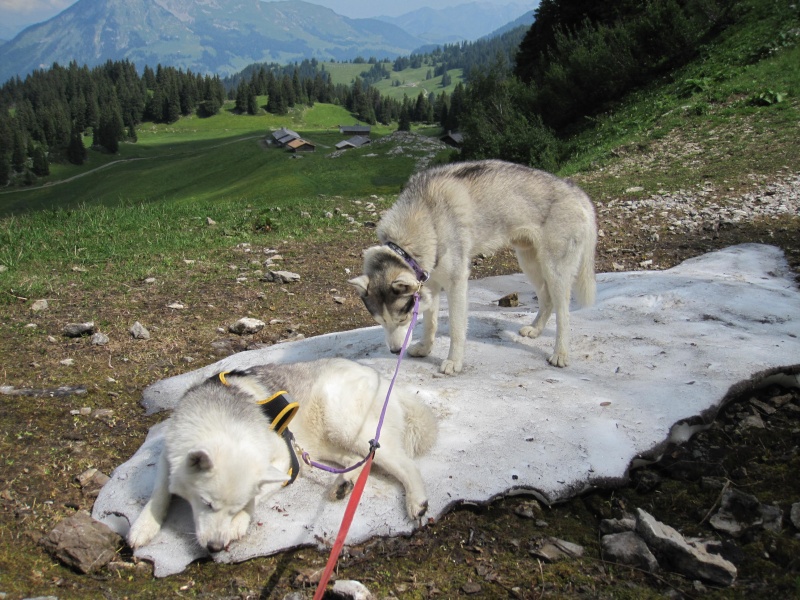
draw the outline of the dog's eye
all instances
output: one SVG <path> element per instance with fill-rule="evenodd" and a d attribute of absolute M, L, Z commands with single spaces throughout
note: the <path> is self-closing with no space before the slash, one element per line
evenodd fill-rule
<path fill-rule="evenodd" d="M 214 512 L 214 508 L 212 500 L 202 499 L 202 502 L 205 507 Z"/>

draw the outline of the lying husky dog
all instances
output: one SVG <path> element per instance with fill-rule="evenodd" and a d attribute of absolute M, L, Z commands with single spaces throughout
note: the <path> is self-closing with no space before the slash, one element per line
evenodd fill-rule
<path fill-rule="evenodd" d="M 128 540 L 133 549 L 149 543 L 159 531 L 166 516 L 172 493 L 181 496 L 191 504 L 197 541 L 211 552 L 218 552 L 245 535 L 258 500 L 276 492 L 297 476 L 299 465 L 289 430 L 294 434 L 297 444 L 314 460 L 328 460 L 349 467 L 368 455 L 389 383 L 374 370 L 345 359 L 327 359 L 304 363 L 272 364 L 215 375 L 188 390 L 169 420 L 152 496 L 130 529 Z M 374 462 L 404 485 L 407 514 L 414 521 L 428 510 L 425 486 L 412 457 L 432 447 L 438 430 L 431 410 L 407 391 L 395 386 L 389 402 Z M 338 476 L 331 490 L 332 498 L 343 498 L 352 488 L 361 468 Z M 276 403 L 269 416 L 263 412 Z M 295 402 L 287 402 L 288 393 Z"/>
<path fill-rule="evenodd" d="M 472 257 L 510 246 L 514 248 L 521 268 L 532 283 L 539 301 L 539 310 L 531 326 L 522 327 L 519 334 L 533 338 L 539 336 L 555 308 L 557 323 L 555 350 L 547 362 L 560 368 L 568 365 L 569 305 L 573 286 L 580 305 L 592 304 L 595 294 L 594 259 L 597 234 L 594 209 L 587 195 L 575 185 L 547 173 L 493 159 L 442 166 L 414 175 L 378 226 L 377 235 L 382 245 L 365 250 L 364 274 L 348 282 L 356 287 L 370 313 L 385 330 L 387 344 L 392 352 L 399 352 L 410 324 L 415 292 L 420 291 L 424 322 L 423 339 L 408 349 L 410 356 L 428 356 L 436 334 L 440 291 L 444 290 L 448 296 L 451 340 L 448 358 L 441 363 L 440 371 L 451 375 L 462 370 L 467 324 L 467 285 Z"/>

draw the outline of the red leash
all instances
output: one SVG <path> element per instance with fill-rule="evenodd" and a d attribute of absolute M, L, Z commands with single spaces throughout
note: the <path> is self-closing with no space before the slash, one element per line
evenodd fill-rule
<path fill-rule="evenodd" d="M 330 556 L 319 583 L 314 596 L 314 600 L 321 600 L 326 590 L 326 588 L 344 544 L 351 524 L 371 469 L 372 462 L 374 455 L 374 448 L 368 456 L 363 468 L 351 493 L 350 499 L 345 511 L 338 535 L 332 548 Z"/>

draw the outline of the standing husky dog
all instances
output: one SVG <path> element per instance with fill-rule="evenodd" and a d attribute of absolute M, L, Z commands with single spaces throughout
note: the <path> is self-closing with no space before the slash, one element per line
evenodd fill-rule
<path fill-rule="evenodd" d="M 349 281 L 358 290 L 368 310 L 385 331 L 387 345 L 392 352 L 399 352 L 410 323 L 415 294 L 419 289 L 424 317 L 423 339 L 408 349 L 411 356 L 427 356 L 431 351 L 437 327 L 440 291 L 444 290 L 448 296 L 451 340 L 448 358 L 441 363 L 440 371 L 450 375 L 461 371 L 467 330 L 467 285 L 472 257 L 511 246 L 515 249 L 520 266 L 532 283 L 539 301 L 539 311 L 532 325 L 521 328 L 520 335 L 535 338 L 540 334 L 554 309 L 557 319 L 555 351 L 547 361 L 554 366 L 563 367 L 568 365 L 569 309 L 571 290 L 575 288 L 581 305 L 592 304 L 595 294 L 594 259 L 597 236 L 594 209 L 587 195 L 573 184 L 544 172 L 496 160 L 455 164 L 431 169 L 413 176 L 394 205 L 381 220 L 376 231 L 382 246 L 370 247 L 365 253 L 363 275 Z"/>
<path fill-rule="evenodd" d="M 181 496 L 191 504 L 197 541 L 211 552 L 219 552 L 246 533 L 258 499 L 275 493 L 297 476 L 299 465 L 288 430 L 281 435 L 289 420 L 298 445 L 315 459 L 332 461 L 346 467 L 355 464 L 369 452 L 389 383 L 373 369 L 345 359 L 326 359 L 305 363 L 265 365 L 214 376 L 188 390 L 168 422 L 152 495 L 131 528 L 127 538 L 133 549 L 148 544 L 159 531 L 166 516 L 172 493 Z M 427 511 L 426 491 L 419 471 L 411 457 L 432 447 L 436 437 L 436 423 L 431 411 L 408 392 L 396 387 L 388 406 L 374 463 L 399 480 L 405 488 L 407 514 L 414 521 Z M 351 490 L 361 468 L 337 477 L 331 492 L 331 498 L 342 498 Z M 261 409 L 271 404 L 275 396 L 281 403 L 277 415 L 267 416 Z M 296 403 L 288 404 L 278 392 L 288 390 Z M 296 418 L 284 417 L 296 410 Z"/>

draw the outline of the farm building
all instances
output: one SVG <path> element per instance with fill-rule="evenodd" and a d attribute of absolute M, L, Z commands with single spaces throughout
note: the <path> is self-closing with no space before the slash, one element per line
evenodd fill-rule
<path fill-rule="evenodd" d="M 342 135 L 359 136 L 369 136 L 371 131 L 371 126 L 367 125 L 362 125 L 354 124 L 356 125 L 343 126 L 339 125 L 339 130 Z"/>
<path fill-rule="evenodd" d="M 451 146 L 460 147 L 463 143 L 463 135 L 457 132 L 455 133 L 448 131 L 448 133 L 440 138 L 441 141 Z"/>
<path fill-rule="evenodd" d="M 355 148 L 359 148 L 372 142 L 368 137 L 362 136 L 355 136 L 350 139 L 339 142 L 334 146 L 338 149 Z"/>
<path fill-rule="evenodd" d="M 316 146 L 312 143 L 300 138 L 291 141 L 286 144 L 286 147 L 292 152 L 312 152 L 316 150 Z"/>
<path fill-rule="evenodd" d="M 293 131 L 286 128 L 282 128 L 272 132 L 272 137 L 275 144 L 279 146 L 286 146 L 290 142 L 294 140 L 300 139 L 300 135 Z"/>

